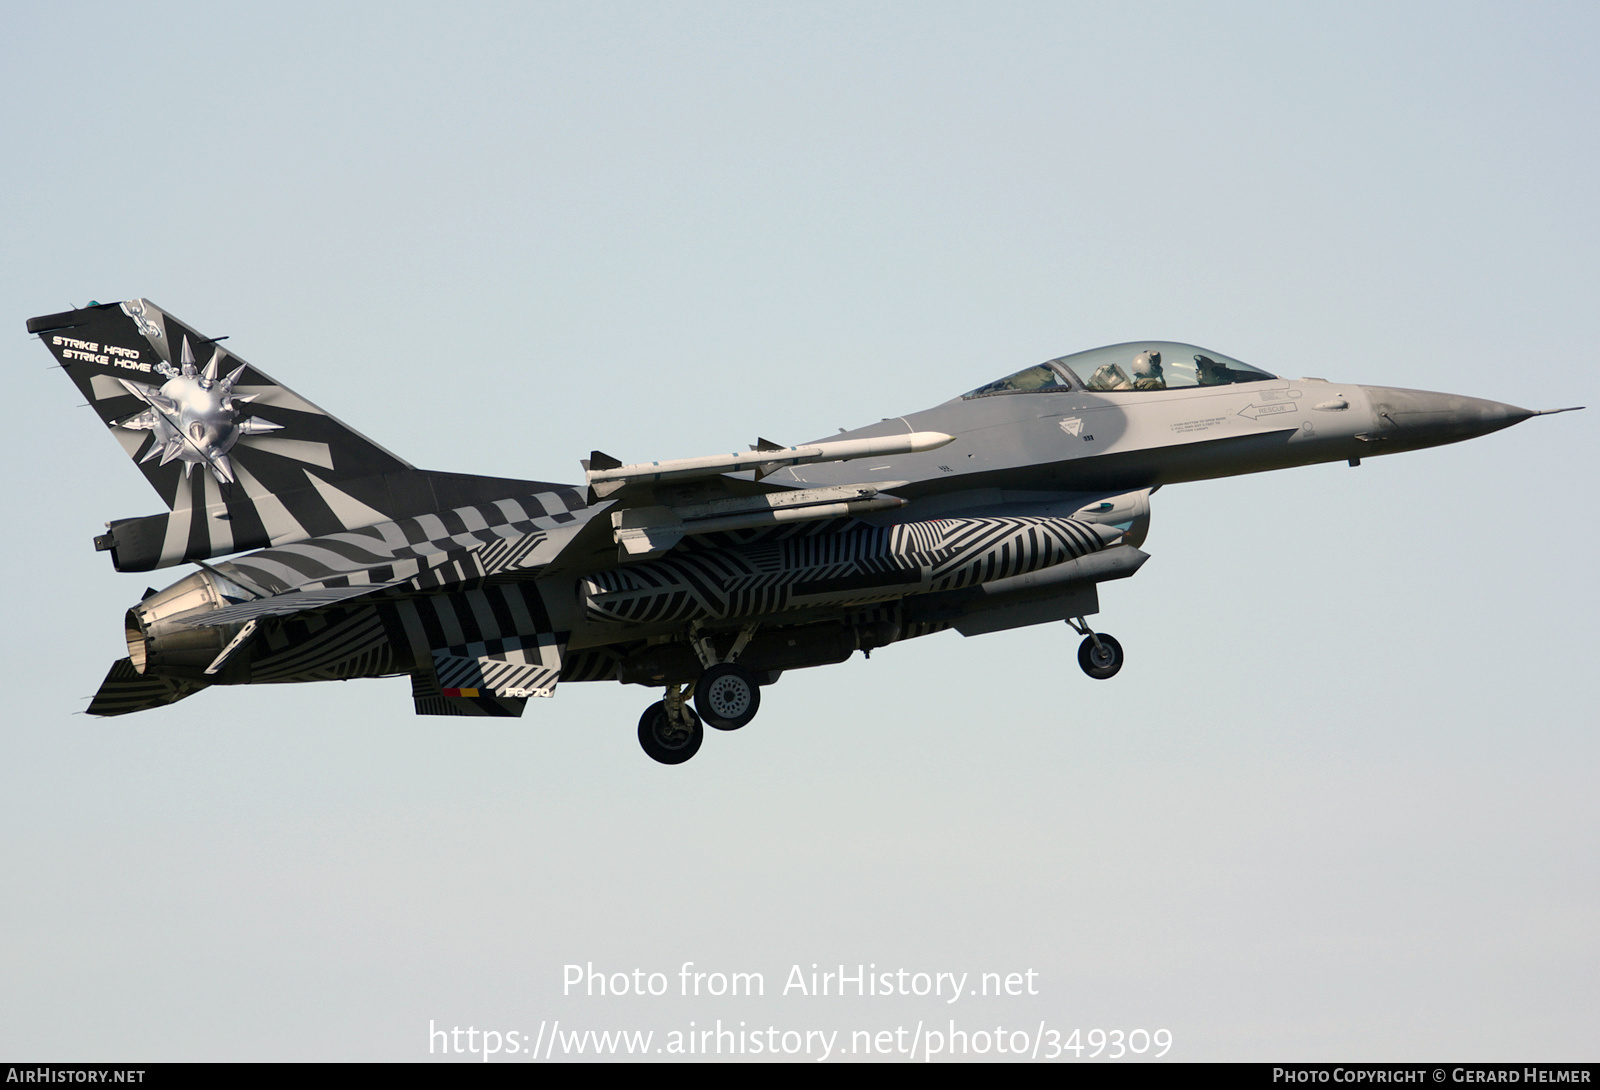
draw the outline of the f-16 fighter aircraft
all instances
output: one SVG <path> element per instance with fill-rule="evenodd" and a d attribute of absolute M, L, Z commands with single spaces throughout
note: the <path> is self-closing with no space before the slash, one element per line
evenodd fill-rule
<path fill-rule="evenodd" d="M 597 451 L 585 462 L 585 487 L 417 469 L 144 299 L 37 317 L 28 322 L 163 500 L 164 512 L 111 522 L 94 543 L 125 573 L 194 563 L 198 570 L 126 610 L 127 657 L 115 662 L 87 711 L 106 717 L 168 705 L 210 686 L 408 675 L 419 715 L 519 716 L 530 697 L 552 697 L 559 682 L 616 681 L 664 690 L 642 715 L 637 734 L 647 755 L 669 765 L 689 760 L 702 744 L 702 724 L 734 731 L 756 716 L 764 687 L 786 670 L 818 666 L 950 628 L 967 636 L 1062 620 L 1082 635 L 1078 661 L 1089 678 L 1112 678 L 1124 662 L 1118 641 L 1089 627 L 1102 583 L 1132 576 L 1144 562 L 1151 493 L 1167 484 L 1411 450 L 1485 435 L 1540 413 L 1473 397 L 1278 377 L 1207 348 L 1145 340 L 1063 356 L 998 379 L 934 407 L 795 447 L 761 440 L 746 452 L 628 465 Z"/>

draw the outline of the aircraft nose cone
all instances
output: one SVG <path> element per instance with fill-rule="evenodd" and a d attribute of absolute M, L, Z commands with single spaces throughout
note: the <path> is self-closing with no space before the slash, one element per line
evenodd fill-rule
<path fill-rule="evenodd" d="M 1421 447 L 1466 440 L 1506 428 L 1536 415 L 1534 411 L 1504 403 L 1452 394 L 1381 387 L 1362 387 L 1368 396 L 1377 436 L 1403 447 Z"/>

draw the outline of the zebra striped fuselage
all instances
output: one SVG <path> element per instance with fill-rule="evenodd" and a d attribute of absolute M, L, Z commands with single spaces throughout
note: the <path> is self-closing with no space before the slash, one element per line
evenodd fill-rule
<path fill-rule="evenodd" d="M 789 610 L 831 605 L 848 606 L 961 588 L 1061 564 L 1102 548 L 1117 535 L 1072 518 L 944 518 L 884 527 L 861 526 L 849 531 L 730 548 L 690 550 L 656 560 L 597 572 L 584 581 L 585 616 L 590 621 L 620 625 L 768 617 Z"/>

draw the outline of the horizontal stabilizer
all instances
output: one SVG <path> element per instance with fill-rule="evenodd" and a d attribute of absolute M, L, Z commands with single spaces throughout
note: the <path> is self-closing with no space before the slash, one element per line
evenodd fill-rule
<path fill-rule="evenodd" d="M 106 717 L 141 711 L 172 704 L 208 686 L 204 683 L 141 674 L 134 668 L 130 658 L 123 658 L 114 663 L 86 711 L 91 715 Z"/>

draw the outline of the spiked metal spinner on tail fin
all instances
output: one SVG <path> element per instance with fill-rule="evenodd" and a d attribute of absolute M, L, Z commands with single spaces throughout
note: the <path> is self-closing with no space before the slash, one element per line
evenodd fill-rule
<path fill-rule="evenodd" d="M 162 498 L 170 513 L 112 522 L 95 546 L 111 552 L 118 571 L 141 571 L 335 533 L 420 514 L 552 489 L 545 483 L 420 471 L 220 346 L 218 338 L 206 338 L 145 300 L 131 300 L 30 319 L 26 327 L 42 340 Z M 582 504 L 575 490 L 570 504 Z"/>

